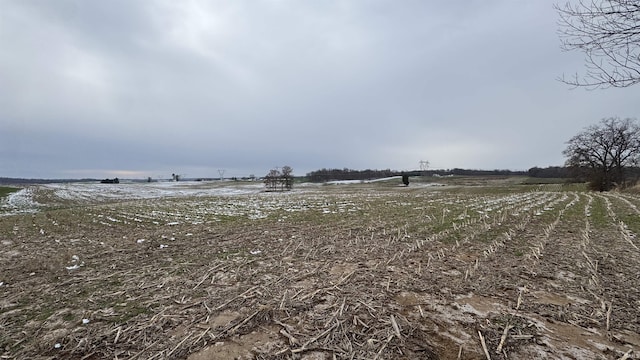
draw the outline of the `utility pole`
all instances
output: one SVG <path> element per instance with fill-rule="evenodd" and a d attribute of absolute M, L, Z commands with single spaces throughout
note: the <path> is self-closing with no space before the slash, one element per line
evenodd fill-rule
<path fill-rule="evenodd" d="M 224 171 L 224 169 L 220 169 L 218 170 L 220 177 L 221 182 L 224 178 L 225 169 Z"/>

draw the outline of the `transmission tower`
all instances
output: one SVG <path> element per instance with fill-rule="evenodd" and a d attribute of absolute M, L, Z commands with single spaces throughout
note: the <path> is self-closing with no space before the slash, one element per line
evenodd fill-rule
<path fill-rule="evenodd" d="M 218 170 L 220 177 L 221 182 L 224 178 L 225 169 L 224 171 L 224 169 L 220 169 Z"/>
<path fill-rule="evenodd" d="M 427 170 L 429 166 L 429 161 L 424 160 L 420 160 L 422 161 L 419 161 L 420 170 L 423 171 Z"/>

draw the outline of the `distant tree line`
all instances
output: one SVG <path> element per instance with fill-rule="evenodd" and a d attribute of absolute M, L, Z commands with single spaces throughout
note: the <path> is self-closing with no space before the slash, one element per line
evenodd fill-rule
<path fill-rule="evenodd" d="M 345 168 L 341 169 L 328 169 L 325 168 L 307 173 L 306 177 L 312 182 L 340 181 L 341 180 L 366 180 L 382 178 L 398 175 L 400 173 L 389 169 L 381 170 L 373 170 L 369 169 L 365 170 L 357 170 Z"/>
<path fill-rule="evenodd" d="M 464 176 L 525 176 L 528 174 L 524 171 L 516 171 L 504 169 L 486 170 L 453 168 L 455 169 L 439 170 L 431 170 L 421 171 L 422 175 L 431 176 L 435 175 L 438 176 L 447 176 L 451 175 Z"/>
<path fill-rule="evenodd" d="M 345 168 L 343 169 L 322 169 L 310 172 L 306 174 L 307 179 L 312 182 L 340 181 L 341 180 L 367 180 L 376 179 L 394 176 L 527 176 L 535 178 L 549 178 L 572 179 L 580 181 L 587 181 L 586 174 L 582 174 L 583 169 L 567 166 L 550 166 L 548 167 L 533 167 L 525 171 L 502 169 L 487 170 L 454 168 L 455 169 L 437 169 L 425 170 L 397 171 L 388 169 L 380 170 L 357 170 Z M 640 168 L 630 168 L 626 171 L 631 175 L 636 175 L 640 176 Z"/>
<path fill-rule="evenodd" d="M 343 169 L 323 169 L 317 170 L 306 174 L 307 179 L 312 182 L 338 181 L 343 180 L 367 180 L 376 179 L 394 176 L 449 176 L 451 175 L 464 176 L 526 176 L 530 174 L 526 171 L 500 170 L 484 170 L 455 168 L 453 169 L 400 171 L 388 169 L 380 170 L 374 170 L 370 169 L 364 170 L 357 170 L 345 168 Z M 536 171 L 536 176 L 543 175 L 547 171 L 544 169 L 539 169 L 543 171 Z"/>
<path fill-rule="evenodd" d="M 528 176 L 536 178 L 569 178 L 573 176 L 572 169 L 566 167 L 554 166 L 543 168 L 538 167 L 534 167 L 529 169 L 527 173 Z"/>

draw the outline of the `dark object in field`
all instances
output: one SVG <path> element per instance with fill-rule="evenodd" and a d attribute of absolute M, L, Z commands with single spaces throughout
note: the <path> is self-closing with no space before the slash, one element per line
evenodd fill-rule
<path fill-rule="evenodd" d="M 106 184 L 117 184 L 119 183 L 119 179 L 117 177 L 113 179 L 105 179 L 100 181 L 101 183 Z"/>
<path fill-rule="evenodd" d="M 409 186 L 409 176 L 405 174 L 403 174 L 402 177 L 402 181 L 405 186 Z"/>

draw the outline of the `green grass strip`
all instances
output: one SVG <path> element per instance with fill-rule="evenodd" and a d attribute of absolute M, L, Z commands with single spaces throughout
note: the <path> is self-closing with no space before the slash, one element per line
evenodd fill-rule
<path fill-rule="evenodd" d="M 9 187 L 4 187 L 0 186 L 0 198 L 2 198 L 12 193 L 17 191 L 21 189 L 17 188 Z"/>

